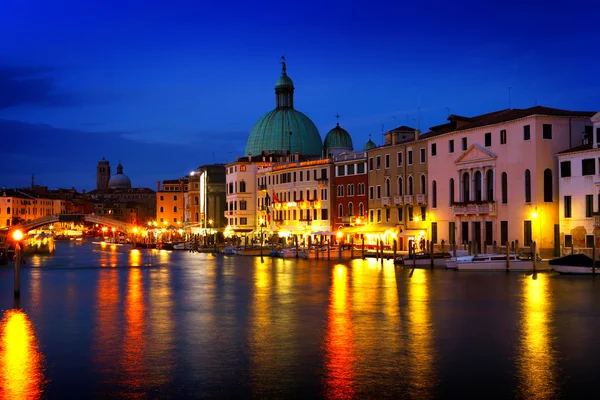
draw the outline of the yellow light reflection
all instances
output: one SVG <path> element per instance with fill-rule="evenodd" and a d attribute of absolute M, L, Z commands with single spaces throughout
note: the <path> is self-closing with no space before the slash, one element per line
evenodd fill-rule
<path fill-rule="evenodd" d="M 141 251 L 138 249 L 132 249 L 129 254 L 129 266 L 135 267 L 139 267 L 141 264 L 142 258 Z"/>
<path fill-rule="evenodd" d="M 42 397 L 44 380 L 42 364 L 43 357 L 38 348 L 33 328 L 25 313 L 20 310 L 6 310 L 0 325 L 1 333 L 0 356 L 0 398 L 7 399 L 37 399 Z"/>
<path fill-rule="evenodd" d="M 332 276 L 333 281 L 330 290 L 329 307 L 327 313 L 327 323 L 325 341 L 325 355 L 326 385 L 325 389 L 327 398 L 353 398 L 355 393 L 353 385 L 356 374 L 356 352 L 352 327 L 351 301 L 348 286 L 348 268 L 344 265 L 337 265 Z"/>
<path fill-rule="evenodd" d="M 537 274 L 535 281 L 530 277 L 524 277 L 523 282 L 522 315 L 521 330 L 521 338 L 518 351 L 519 389 L 524 398 L 536 398 L 543 399 L 554 398 L 558 394 L 556 385 L 557 379 L 557 372 L 555 354 L 552 343 L 551 321 L 552 309 L 552 297 L 549 291 L 549 278 L 547 274 Z"/>
<path fill-rule="evenodd" d="M 142 398 L 147 389 L 145 380 L 147 376 L 145 370 L 146 339 L 144 293 L 142 278 L 142 271 L 138 268 L 131 268 L 129 271 L 129 277 L 127 285 L 127 292 L 125 300 L 125 316 L 126 320 L 125 335 L 123 346 L 123 352 L 122 367 L 125 373 L 124 375 L 125 385 L 129 390 L 139 394 Z"/>
<path fill-rule="evenodd" d="M 409 354 L 413 357 L 410 361 L 409 372 L 411 385 L 410 389 L 415 391 L 411 397 L 424 398 L 430 398 L 435 384 L 435 370 L 433 366 L 435 354 L 434 343 L 434 332 L 432 325 L 429 304 L 429 271 L 421 269 L 415 269 L 408 283 L 408 330 L 410 339 L 407 344 L 409 348 Z"/>

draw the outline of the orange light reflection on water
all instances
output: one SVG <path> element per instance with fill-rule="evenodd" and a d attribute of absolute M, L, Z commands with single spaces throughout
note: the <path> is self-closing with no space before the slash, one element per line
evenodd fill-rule
<path fill-rule="evenodd" d="M 433 365 L 435 356 L 434 341 L 434 335 L 429 306 L 430 302 L 429 283 L 431 271 L 422 269 L 414 269 L 408 284 L 408 327 L 409 339 L 407 344 L 411 357 L 409 369 L 410 387 L 411 397 L 420 398 L 430 398 L 436 383 L 435 370 Z"/>
<path fill-rule="evenodd" d="M 333 267 L 332 282 L 330 289 L 330 303 L 327 313 L 327 322 L 325 340 L 326 397 L 336 399 L 354 398 L 355 394 L 353 386 L 356 373 L 355 368 L 356 354 L 352 324 L 351 302 L 348 287 L 348 267 L 340 264 Z"/>
<path fill-rule="evenodd" d="M 521 336 L 517 359 L 519 383 L 519 389 L 524 398 L 535 399 L 548 399 L 556 396 L 557 366 L 552 341 L 551 321 L 552 307 L 552 295 L 550 291 L 548 274 L 536 274 L 536 280 L 528 276 L 523 279 L 522 317 L 521 328 Z"/>
<path fill-rule="evenodd" d="M 124 374 L 124 384 L 128 389 L 128 393 L 134 398 L 142 397 L 146 396 L 146 389 L 144 368 L 146 364 L 145 359 L 146 341 L 144 293 L 142 278 L 142 271 L 138 268 L 131 268 L 129 271 L 129 278 L 127 284 L 127 291 L 125 301 L 125 316 L 126 322 L 124 343 L 123 344 L 123 358 L 121 363 Z"/>
<path fill-rule="evenodd" d="M 13 309 L 6 311 L 0 324 L 1 333 L 0 356 L 0 399 L 35 399 L 42 398 L 44 379 L 42 365 L 43 357 L 38 348 L 33 327 L 26 314 L 20 310 Z"/>

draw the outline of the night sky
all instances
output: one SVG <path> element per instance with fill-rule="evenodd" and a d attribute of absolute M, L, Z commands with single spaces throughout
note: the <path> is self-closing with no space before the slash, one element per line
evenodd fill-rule
<path fill-rule="evenodd" d="M 275 106 L 274 85 L 281 72 L 280 57 L 285 54 L 289 75 L 295 83 L 295 107 L 312 118 L 323 137 L 336 124 L 335 114 L 340 113 L 340 125 L 350 132 L 356 149 L 361 149 L 370 136 L 381 145 L 381 132 L 402 124 L 417 127 L 419 103 L 421 131 L 445 122 L 448 113 L 470 116 L 509 107 L 509 85 L 512 108 L 522 108 L 538 105 L 577 110 L 600 111 L 600 1 L 505 1 L 499 2 L 397 1 L 342 2 L 308 1 L 226 1 L 0 0 L 0 186 L 21 187 L 30 185 L 32 172 L 37 185 L 94 189 L 96 164 L 103 157 L 110 161 L 114 173 L 119 160 L 134 186 L 155 188 L 157 180 L 177 178 L 206 163 L 231 161 L 244 153 L 246 139 L 254 123 Z"/>

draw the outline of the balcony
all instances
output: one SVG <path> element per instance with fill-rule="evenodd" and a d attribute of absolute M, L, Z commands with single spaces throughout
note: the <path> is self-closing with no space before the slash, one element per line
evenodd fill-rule
<path fill-rule="evenodd" d="M 417 194 L 416 196 L 416 200 L 418 204 L 426 204 L 426 195 L 424 194 Z"/>
<path fill-rule="evenodd" d="M 485 214 L 493 216 L 497 215 L 496 214 L 496 203 L 492 201 L 493 202 L 480 202 L 478 203 L 472 202 L 454 203 L 453 205 L 454 215 L 478 215 Z"/>
<path fill-rule="evenodd" d="M 413 202 L 413 195 L 404 195 L 404 204 L 412 204 Z"/>
<path fill-rule="evenodd" d="M 594 215 L 594 227 L 600 227 L 600 215 Z"/>
<path fill-rule="evenodd" d="M 347 224 L 354 224 L 356 221 L 356 217 L 354 216 L 343 216 L 342 219 L 342 223 Z"/>
<path fill-rule="evenodd" d="M 384 206 L 389 206 L 390 201 L 389 197 L 382 197 L 381 202 L 383 207 Z"/>
<path fill-rule="evenodd" d="M 258 186 L 258 190 L 266 191 L 267 189 L 267 185 L 265 184 L 261 184 L 259 185 Z"/>
<path fill-rule="evenodd" d="M 400 206 L 403 205 L 403 197 L 401 196 L 394 196 L 394 205 Z"/>

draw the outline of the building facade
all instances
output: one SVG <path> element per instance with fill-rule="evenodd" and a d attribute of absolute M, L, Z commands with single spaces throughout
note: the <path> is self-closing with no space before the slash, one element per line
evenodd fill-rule
<path fill-rule="evenodd" d="M 188 177 L 162 181 L 162 187 L 160 182 L 157 183 L 156 203 L 156 221 L 158 225 L 163 226 L 163 225 L 177 227 L 181 227 L 185 219 L 185 200 L 184 195 L 188 193 L 189 185 Z"/>
<path fill-rule="evenodd" d="M 431 238 L 435 242 L 455 243 L 466 247 L 469 242 L 476 243 L 478 251 L 491 251 L 494 245 L 501 246 L 529 247 L 534 239 L 540 249 L 556 253 L 559 246 L 560 231 L 558 214 L 559 202 L 557 153 L 581 143 L 587 125 L 591 125 L 590 118 L 594 113 L 562 110 L 543 107 L 533 107 L 526 109 L 512 109 L 499 111 L 470 118 L 452 115 L 448 118 L 450 123 L 431 128 L 431 132 L 422 136 L 428 143 L 429 160 L 428 165 Z"/>

